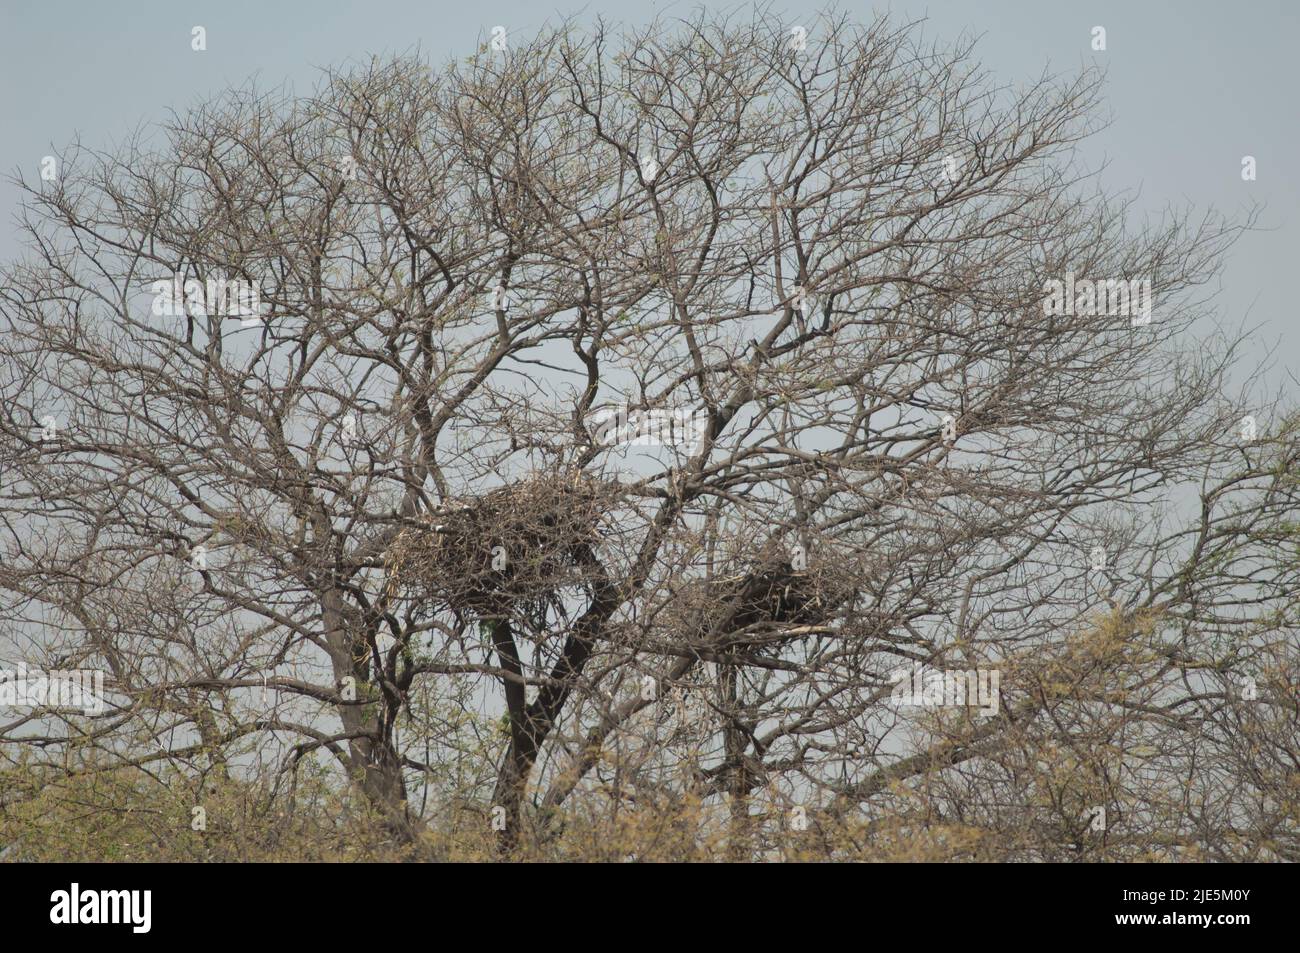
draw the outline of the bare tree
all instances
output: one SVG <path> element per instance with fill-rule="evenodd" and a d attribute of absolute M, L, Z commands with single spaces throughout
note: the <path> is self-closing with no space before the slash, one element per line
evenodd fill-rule
<path fill-rule="evenodd" d="M 282 804 L 309 766 L 348 778 L 396 844 L 423 850 L 468 816 L 504 850 L 535 850 L 616 829 L 624 818 L 691 827 L 686 840 L 738 859 L 806 852 L 995 858 L 1091 855 L 1296 858 L 1295 531 L 1297 433 L 1283 411 L 1231 393 L 1237 337 L 1210 332 L 1207 286 L 1239 225 L 1181 212 L 1137 223 L 1128 198 L 1100 192 L 1072 149 L 1097 126 L 1099 76 L 1044 76 L 1021 89 L 998 85 L 959 47 L 925 46 L 915 25 L 827 16 L 802 30 L 763 13 L 618 30 L 565 24 L 528 38 L 509 36 L 438 72 L 407 56 L 327 76 L 312 96 L 239 89 L 107 152 L 70 147 L 54 183 L 26 183 L 26 257 L 4 272 L 0 594 L 12 637 L 34 667 L 105 669 L 109 707 L 94 717 L 36 711 L 0 727 L 0 753 L 46 776 L 139 769 L 202 802 L 221 778 L 259 776 Z"/>

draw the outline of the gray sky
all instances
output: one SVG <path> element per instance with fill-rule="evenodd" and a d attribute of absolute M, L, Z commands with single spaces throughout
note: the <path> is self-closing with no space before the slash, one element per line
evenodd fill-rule
<path fill-rule="evenodd" d="M 1139 208 L 1156 214 L 1169 204 L 1240 214 L 1255 200 L 1264 206 L 1259 231 L 1246 236 L 1232 249 L 1218 301 L 1224 325 L 1257 327 L 1247 359 L 1275 364 L 1263 381 L 1275 388 L 1288 387 L 1288 373 L 1300 378 L 1300 321 L 1288 292 L 1300 263 L 1300 124 L 1295 102 L 1300 93 L 1300 5 L 1293 2 L 1098 2 L 1063 4 L 1026 0 L 973 3 L 897 1 L 889 4 L 842 3 L 839 8 L 865 22 L 879 12 L 928 19 L 928 35 L 949 42 L 970 31 L 981 37 L 976 56 L 1008 83 L 1034 79 L 1046 65 L 1060 73 L 1097 60 L 1108 69 L 1107 96 L 1114 123 L 1084 146 L 1083 157 L 1090 166 L 1110 162 L 1100 181 L 1106 188 L 1139 190 Z M 467 55 L 496 24 L 521 35 L 568 14 L 641 24 L 655 12 L 686 15 L 701 4 L 610 0 L 567 6 L 517 0 L 448 4 L 394 0 L 275 3 L 234 0 L 182 4 L 153 0 L 122 5 L 88 1 L 53 5 L 0 0 L 0 171 L 37 175 L 39 160 L 78 136 L 90 147 L 108 147 L 140 123 L 158 119 L 256 74 L 265 87 L 287 82 L 302 93 L 310 89 L 321 67 L 419 47 L 434 60 Z M 13 220 L 18 191 L 0 182 L 0 259 L 10 259 L 19 250 Z M 796 26 L 824 4 L 794 0 L 772 6 Z M 191 51 L 190 30 L 195 24 L 207 28 L 207 51 Z M 1246 154 L 1257 158 L 1257 181 L 1242 182 L 1241 161 Z M 1106 28 L 1107 51 L 1091 50 L 1093 26 Z M 733 2 L 701 5 L 735 10 Z"/>

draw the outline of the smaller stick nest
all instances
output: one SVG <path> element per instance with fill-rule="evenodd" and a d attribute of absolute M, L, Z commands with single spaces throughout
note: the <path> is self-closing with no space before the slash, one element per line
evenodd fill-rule
<path fill-rule="evenodd" d="M 482 496 L 453 501 L 421 517 L 416 525 L 403 529 L 387 558 L 390 575 L 406 593 L 481 618 L 501 617 L 554 600 L 559 590 L 587 584 L 593 567 L 600 517 L 609 500 L 599 485 L 579 474 L 536 477 L 490 491 Z"/>
<path fill-rule="evenodd" d="M 764 559 L 756 562 L 741 573 L 707 582 L 698 581 L 681 594 L 683 605 L 695 605 L 695 629 L 706 643 L 755 648 L 772 647 L 804 637 L 787 631 L 789 627 L 825 625 L 835 619 L 844 599 L 843 587 L 829 578 L 828 567 L 816 565 L 796 570 L 788 559 Z"/>

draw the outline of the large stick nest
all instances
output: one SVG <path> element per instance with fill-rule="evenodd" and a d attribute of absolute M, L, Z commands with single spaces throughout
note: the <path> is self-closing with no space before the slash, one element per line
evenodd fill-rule
<path fill-rule="evenodd" d="M 406 593 L 453 610 L 483 618 L 500 617 L 556 599 L 560 590 L 590 584 L 600 519 L 612 499 L 611 488 L 577 474 L 541 475 L 496 489 L 481 496 L 454 500 L 418 518 L 416 525 L 405 527 L 387 557 L 390 576 Z"/>

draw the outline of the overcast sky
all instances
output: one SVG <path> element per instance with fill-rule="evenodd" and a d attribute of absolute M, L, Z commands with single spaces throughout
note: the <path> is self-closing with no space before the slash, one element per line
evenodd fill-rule
<path fill-rule="evenodd" d="M 1300 377 L 1300 319 L 1290 292 L 1300 265 L 1300 196 L 1295 175 L 1300 166 L 1300 4 L 1293 2 L 1101 2 L 1057 4 L 1034 0 L 979 4 L 951 2 L 843 3 L 839 8 L 865 21 L 882 11 L 928 20 L 927 33 L 936 40 L 955 40 L 965 31 L 981 36 L 976 55 L 999 77 L 1009 82 L 1032 80 L 1047 66 L 1061 73 L 1098 60 L 1108 71 L 1107 96 L 1114 123 L 1088 143 L 1082 156 L 1092 165 L 1109 162 L 1101 180 L 1107 188 L 1140 190 L 1139 208 L 1156 213 L 1171 203 L 1240 214 L 1255 200 L 1264 206 L 1260 230 L 1236 244 L 1221 282 L 1220 317 L 1226 326 L 1258 326 L 1248 358 L 1275 363 L 1266 380 L 1271 387 L 1286 387 L 1290 373 Z M 417 44 L 433 60 L 466 55 L 498 24 L 519 35 L 568 14 L 641 24 L 659 11 L 689 15 L 696 3 L 607 0 L 569 6 L 530 2 L 431 3 L 408 0 L 290 3 L 243 0 L 183 4 L 168 2 L 34 4 L 0 0 L 0 133 L 0 170 L 36 176 L 40 159 L 78 136 L 89 146 L 106 147 L 134 128 L 257 75 L 263 85 L 310 90 L 321 68 L 378 54 L 409 51 Z M 8 182 L 0 183 L 0 258 L 11 258 L 18 248 L 13 218 L 18 192 Z M 791 2 L 772 6 L 796 26 L 824 4 Z M 207 51 L 194 52 L 189 41 L 195 24 L 207 28 Z M 1247 154 L 1257 159 L 1257 181 L 1243 182 L 1240 163 Z M 1091 50 L 1094 26 L 1106 28 L 1106 52 Z M 709 8 L 737 9 L 737 3 L 706 3 Z"/>

